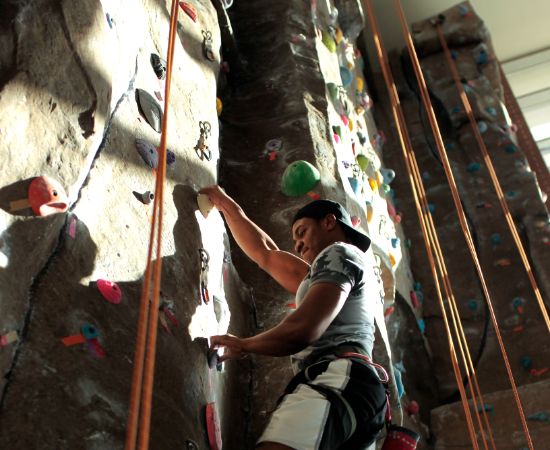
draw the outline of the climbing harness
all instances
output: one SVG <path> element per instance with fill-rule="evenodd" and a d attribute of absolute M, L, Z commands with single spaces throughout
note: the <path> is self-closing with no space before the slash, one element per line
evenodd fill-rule
<path fill-rule="evenodd" d="M 210 136 L 211 130 L 211 124 L 207 121 L 200 121 L 199 124 L 200 136 L 196 146 L 195 147 L 195 151 L 197 155 L 201 160 L 205 159 L 210 162 L 212 154 L 206 142 L 207 138 Z"/>

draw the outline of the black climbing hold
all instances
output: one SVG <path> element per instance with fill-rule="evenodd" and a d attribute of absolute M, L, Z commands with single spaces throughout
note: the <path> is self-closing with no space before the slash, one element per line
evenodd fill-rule
<path fill-rule="evenodd" d="M 150 202 L 154 200 L 154 195 L 152 192 L 148 191 L 141 193 L 134 191 L 133 190 L 133 195 L 141 202 L 146 205 L 152 203 Z"/>
<path fill-rule="evenodd" d="M 152 53 L 150 57 L 150 61 L 153 69 L 158 79 L 162 80 L 165 79 L 166 75 L 166 61 L 160 58 L 160 56 L 156 54 Z"/>
<path fill-rule="evenodd" d="M 158 153 L 156 149 L 153 145 L 146 141 L 139 138 L 135 140 L 136 149 L 146 164 L 150 166 L 151 168 L 156 169 L 158 166 Z"/>
<path fill-rule="evenodd" d="M 186 450 L 199 450 L 199 448 L 198 446 L 194 441 L 190 440 L 186 440 L 185 444 L 186 446 Z"/>
<path fill-rule="evenodd" d="M 160 133 L 161 131 L 162 118 L 163 114 L 160 106 L 154 98 L 147 91 L 140 89 L 136 89 L 136 95 L 139 108 L 141 113 L 154 130 Z"/>
<path fill-rule="evenodd" d="M 218 363 L 219 357 L 217 351 L 213 349 L 209 349 L 207 355 L 208 365 L 210 369 L 212 369 L 216 367 Z"/>

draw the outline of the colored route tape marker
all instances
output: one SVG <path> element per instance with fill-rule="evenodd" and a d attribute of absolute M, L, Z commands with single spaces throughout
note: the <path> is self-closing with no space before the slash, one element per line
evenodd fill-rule
<path fill-rule="evenodd" d="M 73 335 L 65 337 L 61 339 L 63 344 L 68 347 L 69 346 L 71 346 L 85 343 L 86 342 L 86 338 L 81 334 L 75 334 L 77 335 Z"/>

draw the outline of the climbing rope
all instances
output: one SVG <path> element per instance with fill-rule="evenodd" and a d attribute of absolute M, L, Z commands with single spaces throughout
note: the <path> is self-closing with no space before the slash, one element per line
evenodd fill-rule
<path fill-rule="evenodd" d="M 164 103 L 164 113 L 162 123 L 158 168 L 156 176 L 155 194 L 147 257 L 147 261 L 141 295 L 131 392 L 126 435 L 125 450 L 135 450 L 137 445 L 140 450 L 146 450 L 149 444 L 151 412 L 157 336 L 162 259 L 161 245 L 163 214 L 164 187 L 166 175 L 166 148 L 169 105 L 171 81 L 178 14 L 178 2 L 173 0 L 171 10 Z M 156 241 L 156 259 L 153 264 L 153 250 Z"/>
<path fill-rule="evenodd" d="M 434 281 L 446 329 L 452 365 L 459 390 L 473 447 L 478 450 L 476 436 L 458 363 L 456 353 L 442 296 L 439 281 L 435 267 L 433 247 L 440 250 L 436 252 L 437 263 L 444 280 L 448 280 L 446 270 L 442 264 L 442 255 L 439 247 L 439 243 L 431 217 L 420 175 L 412 149 L 412 144 L 407 129 L 396 88 L 380 35 L 371 0 L 365 0 L 366 8 L 372 29 L 377 53 L 390 98 L 391 105 L 401 144 L 418 216 L 423 235 L 430 267 Z M 445 282 L 444 287 L 446 291 L 447 298 L 453 298 L 449 282 Z M 480 428 L 483 429 L 477 406 L 475 410 Z M 459 345 L 464 361 L 464 353 L 459 339 Z M 476 404 L 476 396 L 472 391 L 472 396 L 475 406 Z M 471 375 L 465 363 L 467 378 Z M 453 313 L 453 318 L 456 332 L 456 318 Z M 484 433 L 481 433 L 486 449 L 487 445 L 484 438 Z M 423 201 L 422 207 L 419 198 Z M 472 371 L 474 378 L 476 373 Z"/>
<path fill-rule="evenodd" d="M 509 378 L 516 403 L 529 449 L 533 450 L 533 445 L 520 399 L 500 331 L 490 296 L 473 242 L 471 233 L 467 224 L 464 211 L 461 203 L 458 191 L 446 153 L 445 147 L 443 141 L 429 96 L 427 87 L 416 52 L 400 0 L 394 0 L 394 4 L 397 11 L 409 53 L 421 92 L 424 105 L 427 112 L 430 123 L 441 160 L 448 180 L 462 230 L 464 235 L 486 299 L 490 314 Z"/>
<path fill-rule="evenodd" d="M 441 25 L 438 20 L 435 24 L 439 39 L 445 54 L 448 66 L 451 72 L 466 112 L 476 140 L 485 162 L 491 179 L 497 194 L 502 210 L 515 243 L 521 258 L 526 272 L 536 297 L 548 331 L 550 332 L 550 319 L 545 305 L 530 265 L 524 248 L 515 225 L 495 170 L 475 118 L 469 99 L 461 82 L 459 73 L 450 53 L 448 46 L 441 29 Z"/>

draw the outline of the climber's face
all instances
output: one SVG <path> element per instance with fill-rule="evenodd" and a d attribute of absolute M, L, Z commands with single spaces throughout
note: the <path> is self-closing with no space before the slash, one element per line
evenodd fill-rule
<path fill-rule="evenodd" d="M 294 223 L 292 229 L 292 235 L 295 242 L 295 250 L 302 259 L 311 264 L 318 254 L 329 245 L 339 240 L 341 230 L 337 223 L 335 216 L 330 214 L 319 220 L 308 218 L 301 218 Z"/>

